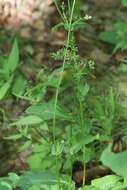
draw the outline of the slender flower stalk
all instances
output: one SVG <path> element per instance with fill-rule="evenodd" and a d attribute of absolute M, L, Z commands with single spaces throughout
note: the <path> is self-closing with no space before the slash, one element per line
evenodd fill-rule
<path fill-rule="evenodd" d="M 71 29 L 73 18 L 74 11 L 76 0 L 73 0 L 73 2 L 70 15 L 69 22 L 69 26 L 68 30 L 67 39 L 65 46 L 65 51 L 63 60 L 62 69 L 58 84 L 56 91 L 55 97 L 54 110 L 53 125 L 53 139 L 55 144 L 55 137 L 56 139 L 55 135 L 56 119 L 56 111 L 58 100 L 59 92 L 61 84 L 63 78 L 63 74 L 65 67 L 65 66 L 67 59 L 67 54 L 70 42 L 71 34 Z M 57 6 L 56 0 L 54 0 L 54 1 Z"/>

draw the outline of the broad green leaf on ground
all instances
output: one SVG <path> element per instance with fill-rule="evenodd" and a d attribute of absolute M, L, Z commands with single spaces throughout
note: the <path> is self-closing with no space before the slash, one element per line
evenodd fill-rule
<path fill-rule="evenodd" d="M 92 180 L 91 185 L 87 185 L 84 187 L 80 188 L 80 190 L 121 190 L 126 187 L 127 187 L 126 185 L 120 182 L 121 177 L 114 175 L 108 175 L 94 180 Z"/>
<path fill-rule="evenodd" d="M 34 144 L 33 144 L 32 148 L 33 146 L 33 154 L 28 157 L 27 159 L 27 163 L 28 163 L 31 170 L 34 171 L 41 171 L 45 169 L 46 168 L 50 168 L 48 167 L 54 164 L 52 164 L 55 160 L 53 162 L 53 158 L 50 153 L 50 156 L 49 154 L 51 147 L 49 143 L 45 142 L 43 142 L 43 144 L 38 143 Z M 36 159 L 36 163 L 35 161 Z"/>
<path fill-rule="evenodd" d="M 41 152 L 42 153 L 43 151 L 43 155 L 46 151 L 46 155 L 49 151 L 50 149 L 50 143 L 49 143 L 45 141 L 43 141 L 43 143 L 42 141 L 40 145 L 40 143 L 33 144 L 33 152 L 36 153 L 40 153 Z"/>
<path fill-rule="evenodd" d="M 122 37 L 124 37 L 125 33 L 126 35 L 127 29 L 127 23 L 125 22 L 120 21 L 118 22 L 114 25 L 115 31 L 116 29 L 117 34 L 120 38 L 122 40 L 121 36 Z M 124 41 L 125 41 L 125 40 L 124 39 Z"/>
<path fill-rule="evenodd" d="M 126 7 L 127 7 L 127 0 L 122 0 L 122 5 Z"/>
<path fill-rule="evenodd" d="M 34 105 L 29 107 L 26 111 L 27 114 L 31 114 L 36 115 L 40 117 L 44 120 L 49 120 L 54 118 L 54 116 L 55 108 L 53 103 L 41 103 L 43 104 Z M 56 119 L 66 120 L 70 120 L 72 119 L 61 107 L 57 105 L 56 108 Z"/>
<path fill-rule="evenodd" d="M 114 187 L 110 190 L 126 190 L 127 188 L 127 183 L 120 183 L 118 184 Z"/>
<path fill-rule="evenodd" d="M 19 181 L 18 186 L 21 190 L 27 190 L 34 186 L 41 187 L 45 185 L 45 186 L 48 185 L 46 186 L 50 188 L 46 188 L 48 189 L 53 189 L 49 187 L 51 187 L 57 185 L 58 188 L 58 179 L 55 174 L 49 171 L 42 171 L 40 172 L 26 172 L 21 176 Z M 64 176 L 60 177 L 60 181 L 59 181 L 61 185 L 62 188 L 63 186 L 63 189 L 69 189 L 67 188 L 68 184 L 68 178 L 67 178 Z M 54 187 L 53 190 L 55 190 Z"/>
<path fill-rule="evenodd" d="M 43 154 L 41 153 L 34 153 L 34 154 L 30 156 L 27 158 L 27 162 L 29 166 L 32 171 L 40 171 L 44 169 L 47 162 L 47 158 L 46 160 L 43 160 Z"/>
<path fill-rule="evenodd" d="M 100 159 L 105 166 L 109 167 L 112 171 L 121 176 L 126 177 L 127 177 L 127 151 L 121 152 L 122 153 L 117 153 L 117 154 L 112 152 L 111 149 L 111 148 L 109 145 L 103 152 Z"/>
<path fill-rule="evenodd" d="M 113 45 L 116 45 L 118 40 L 117 39 L 117 33 L 114 31 L 103 31 L 105 32 L 101 32 L 99 36 L 99 39 L 102 41 L 109 43 Z"/>
<path fill-rule="evenodd" d="M 38 172 L 46 169 L 48 168 L 52 169 L 55 164 L 55 160 L 54 157 L 49 155 L 48 153 L 47 156 L 43 154 L 43 152 L 39 153 L 34 153 L 33 155 L 29 156 L 28 160 L 27 158 L 27 163 L 32 171 L 38 171 Z M 59 163 L 58 163 L 59 165 L 61 164 Z M 35 161 L 36 159 L 36 163 Z"/>
<path fill-rule="evenodd" d="M 16 79 L 13 86 L 12 91 L 12 93 L 16 96 L 18 96 L 21 95 L 19 96 L 23 95 L 23 94 L 25 90 L 26 81 L 24 79 L 20 74 Z"/>
<path fill-rule="evenodd" d="M 12 126 L 20 126 L 27 125 L 25 126 L 31 125 L 40 124 L 42 121 L 43 120 L 39 117 L 35 115 L 29 115 L 31 116 L 26 116 L 22 117 L 18 120 L 16 122 L 9 124 Z"/>
<path fill-rule="evenodd" d="M 91 185 L 95 187 L 99 190 L 109 190 L 114 187 L 116 186 L 120 179 L 120 177 L 115 175 L 107 175 L 107 176 L 97 179 L 93 180 L 91 184 Z"/>
<path fill-rule="evenodd" d="M 4 69 L 9 71 L 11 73 L 15 70 L 18 64 L 19 60 L 19 53 L 17 41 L 15 38 L 12 49 L 9 55 L 8 59 L 5 64 L 4 67 Z"/>
<path fill-rule="evenodd" d="M 0 190 L 13 190 L 10 184 L 5 181 L 1 181 L 3 182 L 0 182 Z"/>
<path fill-rule="evenodd" d="M 21 177 L 19 181 L 19 182 L 18 186 L 22 189 L 20 190 L 28 190 L 30 188 L 34 185 L 42 185 L 40 184 L 44 185 L 44 184 L 48 185 L 52 185 L 56 183 L 56 178 L 54 174 L 50 172 L 46 171 L 48 172 L 44 171 L 46 172 L 25 172 Z"/>
<path fill-rule="evenodd" d="M 10 87 L 12 82 L 13 76 L 7 81 L 7 82 L 3 84 L 3 85 L 0 89 L 0 100 L 2 100 L 4 98 Z"/>

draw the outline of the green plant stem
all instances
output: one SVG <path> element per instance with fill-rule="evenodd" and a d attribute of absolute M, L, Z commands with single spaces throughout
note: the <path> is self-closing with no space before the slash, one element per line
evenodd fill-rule
<path fill-rule="evenodd" d="M 80 122 L 82 134 L 84 133 L 84 121 L 83 112 L 84 114 L 83 106 L 83 102 L 79 100 L 80 114 Z M 86 171 L 86 167 L 85 162 L 84 160 L 84 165 L 83 174 L 83 181 L 82 185 L 84 186 L 85 185 Z M 84 159 L 85 151 L 84 147 L 85 148 L 84 146 L 83 149 L 83 159 Z"/>
<path fill-rule="evenodd" d="M 70 42 L 71 32 L 71 28 L 73 16 L 75 6 L 76 0 L 73 0 L 72 8 L 71 10 L 71 14 L 69 20 L 69 26 L 67 38 L 65 49 L 63 62 L 62 67 L 62 69 L 58 84 L 56 91 L 55 97 L 54 108 L 53 124 L 53 139 L 55 145 L 56 136 L 55 136 L 56 120 L 56 109 L 58 100 L 59 92 L 59 91 L 63 77 L 63 75 L 65 67 L 67 56 L 69 46 Z M 56 7 L 59 13 L 63 20 L 63 15 L 61 13 L 61 11 L 60 11 L 57 3 L 56 0 L 54 0 Z M 58 172 L 58 189 L 60 190 L 60 182 L 59 169 Z M 57 164 L 57 157 L 56 159 L 56 166 Z"/>
<path fill-rule="evenodd" d="M 68 8 L 70 14 L 71 9 L 70 0 L 68 0 Z"/>
<path fill-rule="evenodd" d="M 85 186 L 86 176 L 86 167 L 85 160 L 84 162 L 83 175 L 83 181 L 82 185 Z M 84 160 L 85 151 L 85 146 L 83 149 L 83 158 Z"/>
<path fill-rule="evenodd" d="M 67 56 L 67 54 L 69 46 L 71 34 L 71 28 L 73 16 L 74 8 L 75 8 L 75 4 L 76 0 L 74 0 L 72 5 L 71 16 L 70 14 L 69 24 L 69 28 L 67 38 L 66 46 L 64 56 L 62 67 L 62 69 L 58 84 L 56 91 L 55 98 L 54 106 L 54 110 L 53 125 L 53 139 L 55 144 L 55 137 L 56 139 L 55 135 L 56 119 L 56 110 L 58 99 L 59 94 L 59 90 L 61 85 L 62 80 L 65 67 Z"/>
<path fill-rule="evenodd" d="M 58 12 L 61 17 L 63 21 L 65 21 L 64 17 L 61 11 L 57 2 L 57 0 L 53 0 L 54 3 Z"/>
<path fill-rule="evenodd" d="M 58 185 L 58 190 L 62 189 L 61 188 L 60 181 L 59 168 L 58 162 L 59 158 L 57 157 L 56 156 L 55 163 L 56 161 L 57 173 Z"/>
<path fill-rule="evenodd" d="M 82 132 L 83 132 L 84 121 L 83 114 L 83 106 L 81 101 L 79 101 L 80 113 L 80 121 Z"/>
<path fill-rule="evenodd" d="M 71 143 L 72 136 L 72 124 L 71 126 L 69 138 L 69 146 L 71 150 L 72 142 Z M 71 190 L 72 176 L 72 167 L 70 170 L 70 176 L 69 189 Z M 70 154 L 68 159 L 72 160 L 71 161 L 71 167 L 73 163 L 72 159 L 73 160 L 72 154 Z"/>

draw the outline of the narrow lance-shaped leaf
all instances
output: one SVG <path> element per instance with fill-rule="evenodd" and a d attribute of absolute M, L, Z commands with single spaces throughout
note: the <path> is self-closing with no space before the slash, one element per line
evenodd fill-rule
<path fill-rule="evenodd" d="M 40 117 L 44 120 L 49 120 L 54 118 L 54 104 L 50 102 L 49 103 L 45 103 L 34 105 L 29 107 L 26 111 L 27 114 L 31 114 L 36 115 Z M 66 120 L 70 120 L 72 119 L 70 115 L 67 115 L 69 114 L 65 112 L 61 107 L 57 105 L 56 110 L 56 119 Z"/>
<path fill-rule="evenodd" d="M 10 72 L 11 73 L 15 70 L 18 64 L 19 60 L 19 53 L 17 41 L 15 38 L 12 49 L 9 55 L 8 59 L 5 64 L 4 67 L 4 69 Z"/>
<path fill-rule="evenodd" d="M 3 84 L 3 85 L 0 89 L 0 100 L 2 100 L 4 98 L 10 87 L 12 82 L 13 76 L 9 79 L 10 80 Z"/>
<path fill-rule="evenodd" d="M 15 122 L 9 125 L 14 126 L 22 126 L 27 125 L 25 126 L 32 125 L 39 124 L 43 121 L 40 117 L 34 115 L 28 116 L 22 117 L 18 120 Z"/>
<path fill-rule="evenodd" d="M 4 137 L 4 139 L 9 140 L 17 140 L 22 138 L 22 134 L 18 133 L 18 134 L 11 135 L 7 137 Z"/>

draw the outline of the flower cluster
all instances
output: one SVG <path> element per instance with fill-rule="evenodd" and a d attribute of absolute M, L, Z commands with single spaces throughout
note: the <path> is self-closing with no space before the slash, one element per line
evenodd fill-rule
<path fill-rule="evenodd" d="M 47 10 L 48 6 L 52 3 L 52 0 L 0 0 L 0 24 L 3 24 L 15 28 L 13 27 L 18 28 L 23 25 L 27 24 L 31 24 L 35 19 L 39 19 L 43 13 Z"/>

